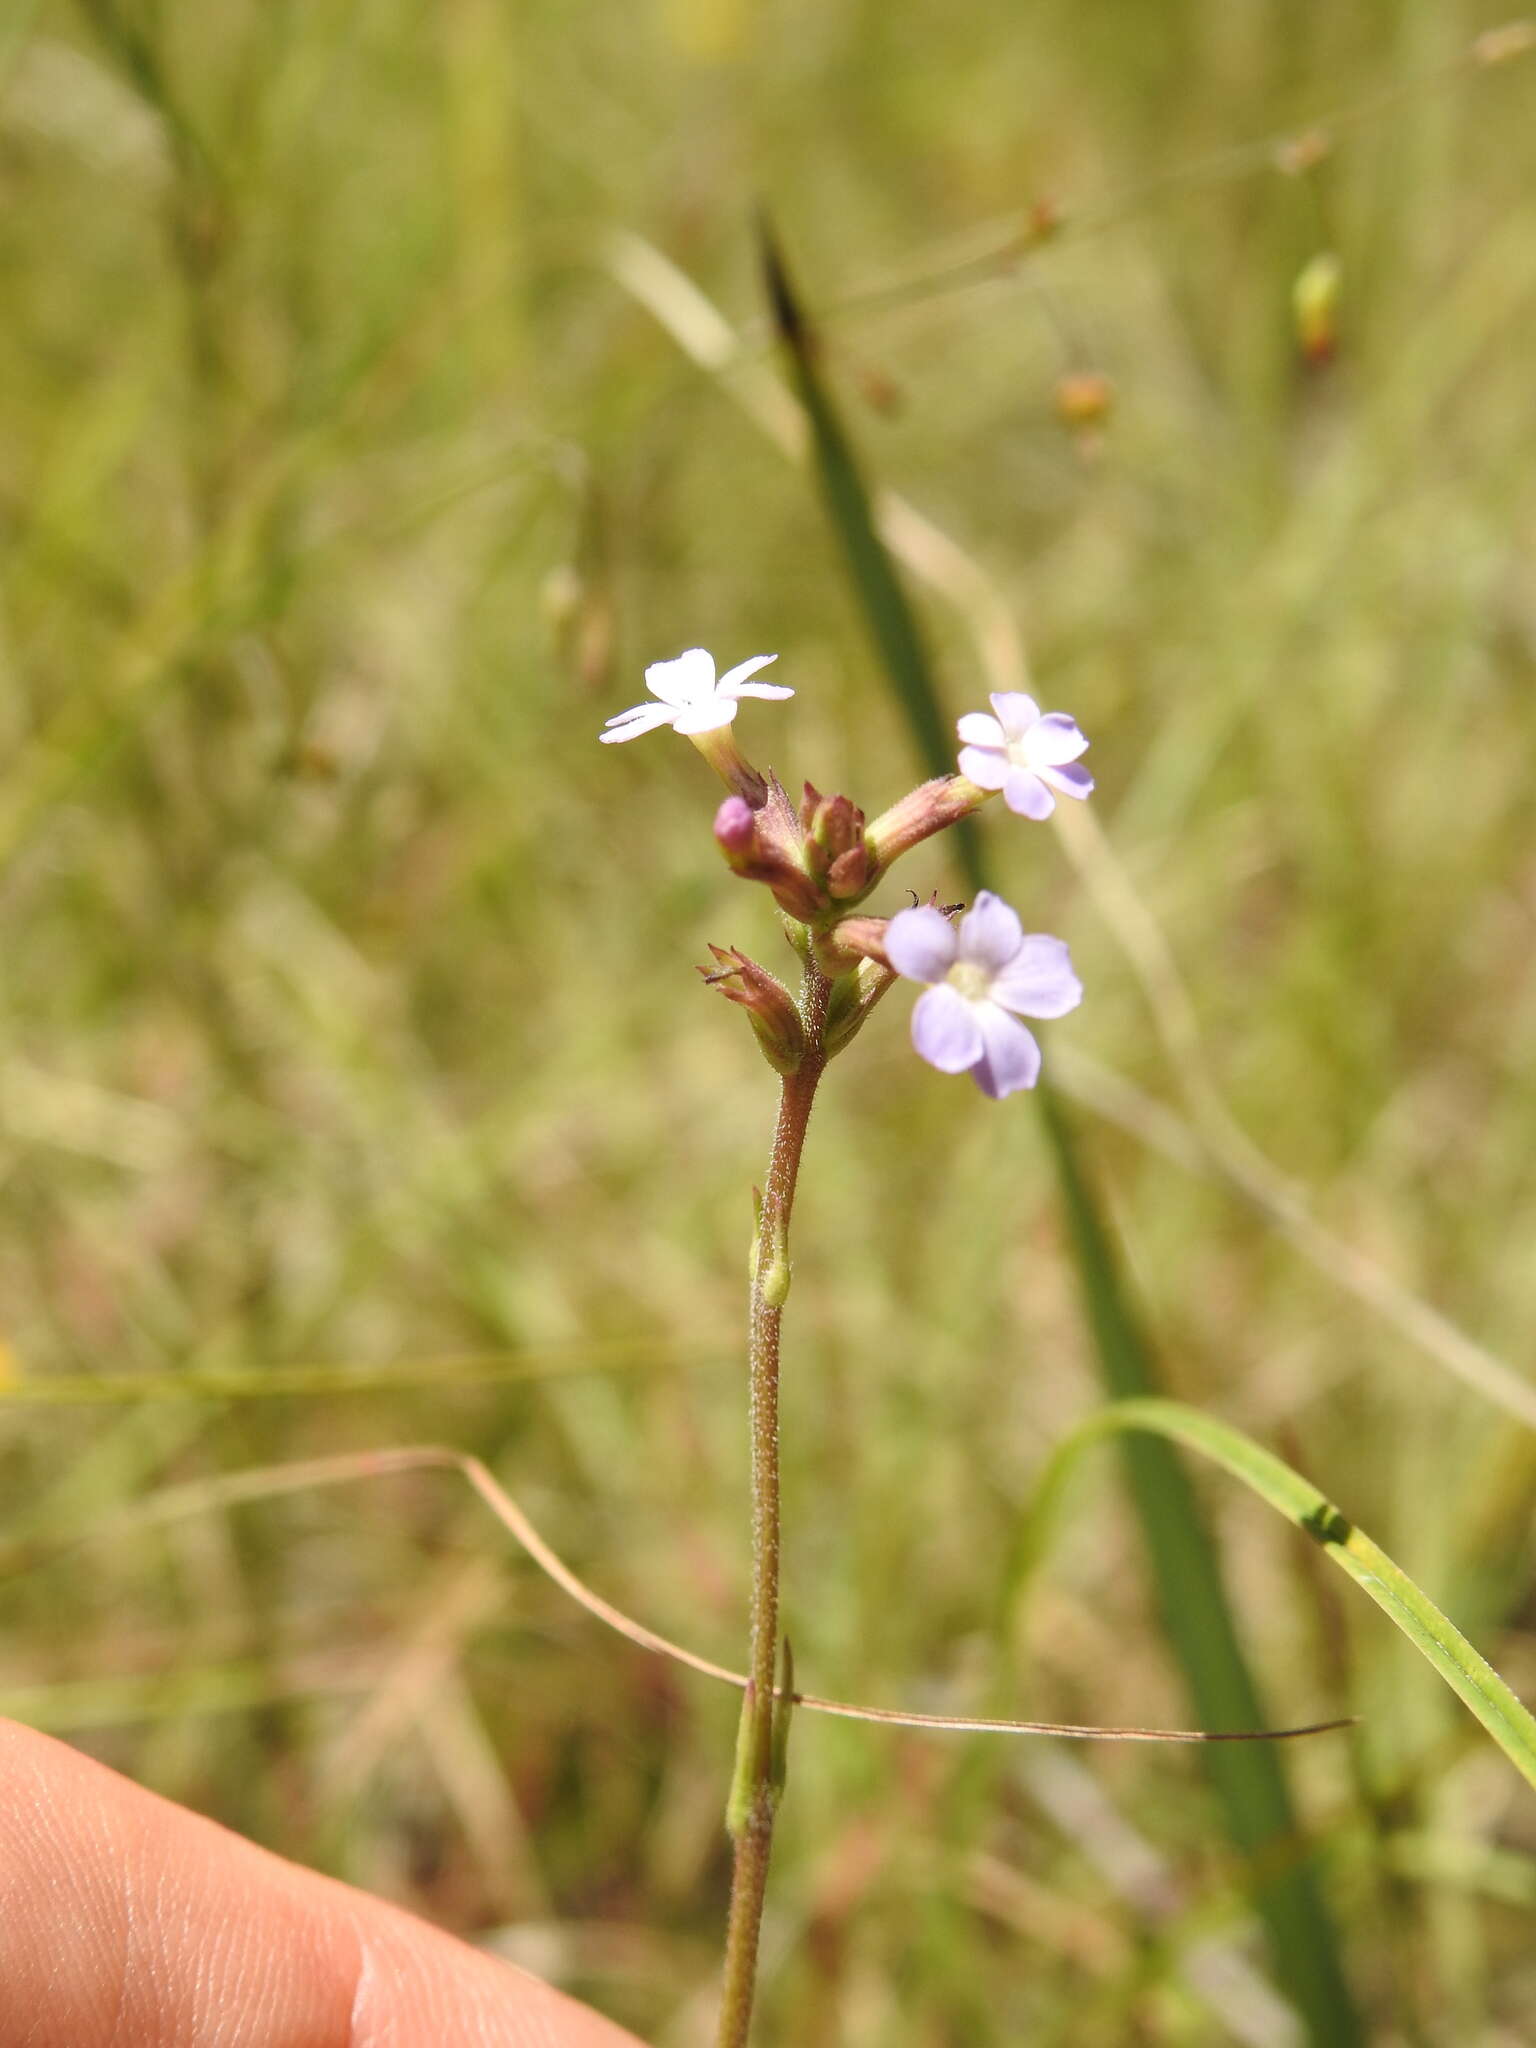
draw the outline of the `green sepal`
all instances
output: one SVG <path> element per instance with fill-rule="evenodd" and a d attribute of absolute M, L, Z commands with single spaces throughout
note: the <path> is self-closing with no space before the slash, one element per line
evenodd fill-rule
<path fill-rule="evenodd" d="M 756 1733 L 755 1688 L 750 1682 L 746 1688 L 739 1722 L 733 1771 L 726 1812 L 726 1828 L 733 1841 L 741 1838 L 747 1828 L 755 1798 L 757 1773 L 755 1767 Z"/>

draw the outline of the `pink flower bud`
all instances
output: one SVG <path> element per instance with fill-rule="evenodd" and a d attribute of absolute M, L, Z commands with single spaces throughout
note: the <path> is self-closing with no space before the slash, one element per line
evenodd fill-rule
<path fill-rule="evenodd" d="M 770 776 L 764 786 L 763 800 L 756 807 L 740 794 L 726 798 L 717 810 L 714 827 L 717 842 L 730 868 L 743 879 L 765 882 L 782 910 L 804 922 L 826 910 L 829 900 L 819 880 L 809 872 L 802 852 L 797 821 L 780 785 Z"/>
<path fill-rule="evenodd" d="M 715 816 L 714 833 L 722 849 L 727 855 L 742 853 L 751 846 L 755 832 L 754 816 L 751 806 L 741 795 L 733 794 L 722 801 Z"/>

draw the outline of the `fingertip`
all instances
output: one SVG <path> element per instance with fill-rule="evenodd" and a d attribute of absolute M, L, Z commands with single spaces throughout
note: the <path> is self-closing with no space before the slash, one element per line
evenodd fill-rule
<path fill-rule="evenodd" d="M 50 1736 L 0 1720 L 0 1977 L 8 2009 L 28 2014 L 27 2048 L 164 2047 L 196 2040 L 199 2048 L 236 2048 L 257 2039 L 267 2048 L 556 2048 L 639 2048 L 632 2036 L 532 1977 L 381 1900 L 299 1867 L 142 1788 Z"/>

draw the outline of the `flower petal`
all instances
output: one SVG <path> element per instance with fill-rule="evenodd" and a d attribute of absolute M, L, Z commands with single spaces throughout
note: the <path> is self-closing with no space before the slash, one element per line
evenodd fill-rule
<path fill-rule="evenodd" d="M 1017 814 L 1036 820 L 1048 818 L 1055 808 L 1055 800 L 1041 778 L 1029 770 L 1017 765 L 1009 765 L 1003 785 L 1004 801 Z"/>
<path fill-rule="evenodd" d="M 992 1003 L 975 1005 L 983 1039 L 983 1056 L 968 1069 L 977 1086 L 992 1099 L 1000 1099 L 1013 1092 L 1035 1086 L 1041 1065 L 1040 1047 L 1030 1030 Z"/>
<path fill-rule="evenodd" d="M 676 732 L 686 735 L 698 734 L 727 726 L 734 721 L 739 706 L 735 699 L 711 695 L 699 703 L 672 714 L 671 721 Z"/>
<path fill-rule="evenodd" d="M 993 791 L 1003 788 L 1009 764 L 1002 752 L 969 745 L 961 748 L 957 763 L 960 773 L 982 789 Z"/>
<path fill-rule="evenodd" d="M 748 678 L 777 659 L 777 655 L 765 655 L 752 658 L 735 666 L 720 677 L 714 688 L 718 694 L 738 698 L 745 695 L 781 698 L 792 696 L 794 691 L 784 687 L 762 684 L 746 687 Z"/>
<path fill-rule="evenodd" d="M 1027 733 L 1025 751 L 1032 764 L 1054 766 L 1075 760 L 1087 749 L 1089 742 L 1074 719 L 1063 713 L 1050 713 L 1041 718 Z"/>
<path fill-rule="evenodd" d="M 908 978 L 925 982 L 941 982 L 957 956 L 958 940 L 954 927 L 937 908 L 929 905 L 900 911 L 886 925 L 884 940 L 887 957 L 896 972 Z"/>
<path fill-rule="evenodd" d="M 1009 1011 L 1036 1018 L 1057 1018 L 1076 1008 L 1082 999 L 1082 985 L 1072 967 L 1066 942 L 1045 934 L 1028 934 L 1011 960 L 994 976 L 990 991 L 991 1000 Z"/>
<path fill-rule="evenodd" d="M 697 703 L 713 694 L 716 686 L 714 660 L 706 650 L 695 648 L 686 651 L 675 659 L 650 665 L 645 672 L 646 685 L 659 700 L 678 708 Z"/>
<path fill-rule="evenodd" d="M 1040 716 L 1039 707 L 1033 698 L 1021 692 L 1006 692 L 990 694 L 990 702 L 1005 735 L 1011 740 L 1020 737 L 1036 723 Z"/>
<path fill-rule="evenodd" d="M 1084 800 L 1093 790 L 1096 785 L 1093 776 L 1084 768 L 1076 764 L 1064 764 L 1057 766 L 1042 766 L 1039 771 L 1042 780 L 1049 783 L 1064 794 Z"/>
<path fill-rule="evenodd" d="M 971 1003 L 947 983 L 927 989 L 913 1008 L 911 1029 L 913 1045 L 921 1057 L 944 1073 L 962 1073 L 974 1066 L 985 1050 L 980 1016 L 985 1006 Z"/>
<path fill-rule="evenodd" d="M 640 720 L 653 721 L 658 715 L 671 716 L 669 708 L 648 699 L 605 720 L 605 727 L 610 728 Z"/>
<path fill-rule="evenodd" d="M 1021 923 L 1013 908 L 991 891 L 980 891 L 972 906 L 961 922 L 958 934 L 958 959 L 996 974 L 1014 957 L 1023 939 Z"/>
<path fill-rule="evenodd" d="M 598 736 L 603 743 L 619 743 L 673 722 L 678 714 L 664 704 L 650 704 L 636 707 L 608 721 L 606 728 Z"/>
<path fill-rule="evenodd" d="M 1004 744 L 1004 732 L 997 719 L 986 713 L 974 712 L 963 715 L 957 722 L 957 733 L 960 740 L 967 745 L 1000 749 Z"/>

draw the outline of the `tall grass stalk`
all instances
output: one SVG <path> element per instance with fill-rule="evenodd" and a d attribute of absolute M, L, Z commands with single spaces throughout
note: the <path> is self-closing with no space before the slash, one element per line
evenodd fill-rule
<path fill-rule="evenodd" d="M 876 524 L 857 461 L 819 370 L 815 341 L 770 228 L 762 223 L 761 245 L 768 302 L 812 436 L 815 472 L 853 592 L 927 772 L 940 774 L 951 766 L 952 747 L 921 632 Z M 1281 1764 L 1267 1745 L 1241 1745 L 1208 1760 L 1230 1839 L 1254 1870 L 1254 1894 L 1280 1980 L 1302 2015 L 1315 2048 L 1352 2048 L 1361 2038 L 1335 1936 L 1311 1858 L 1298 1850 L 1296 1819 Z M 1183 1470 L 1168 1445 L 1154 1440 L 1127 1447 L 1127 1475 L 1159 1593 L 1164 1625 L 1199 1717 L 1209 1726 L 1261 1725 L 1265 1716 L 1225 1593 L 1219 1563 Z M 1068 1240 L 1106 1391 L 1118 1397 L 1153 1394 L 1158 1386 L 1152 1352 L 1132 1305 L 1111 1238 L 1064 1112 L 1045 1087 L 1038 1096 L 1061 1192 Z M 960 860 L 973 890 L 989 882 L 979 841 L 973 832 L 960 835 Z"/>

